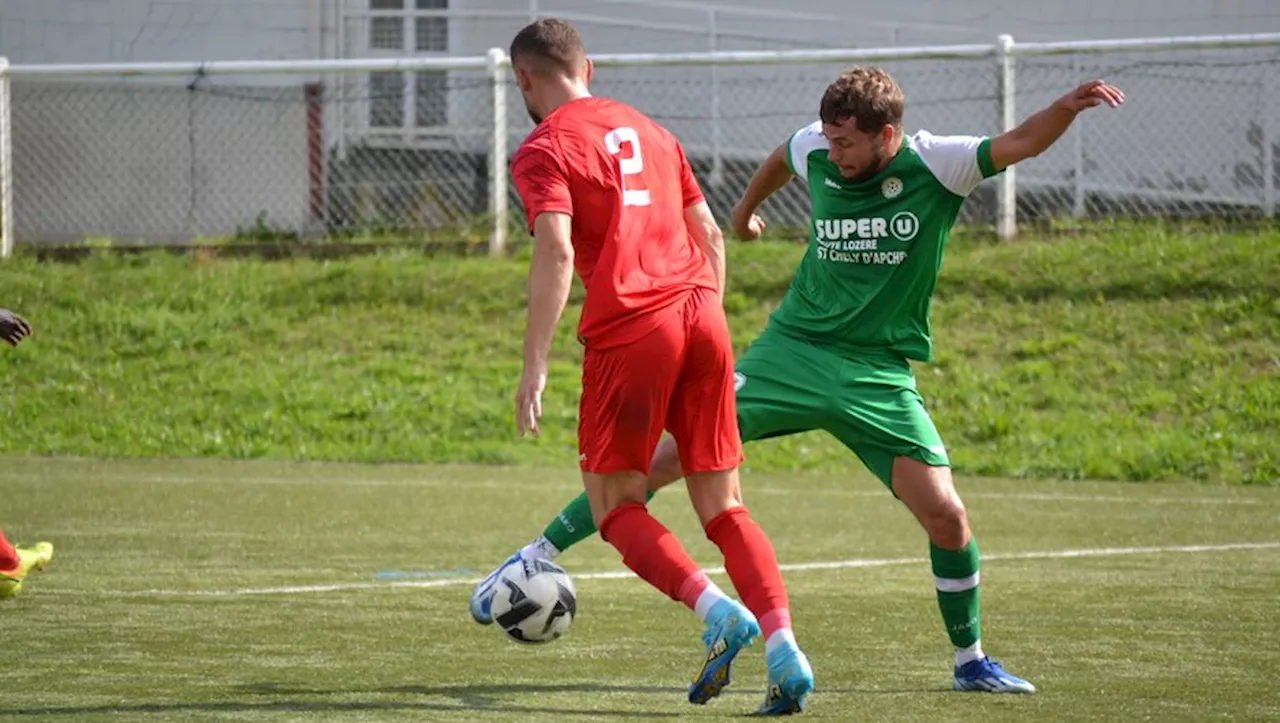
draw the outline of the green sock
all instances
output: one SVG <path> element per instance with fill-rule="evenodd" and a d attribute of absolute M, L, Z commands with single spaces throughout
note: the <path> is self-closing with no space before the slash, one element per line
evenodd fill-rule
<path fill-rule="evenodd" d="M 981 637 L 979 599 L 979 550 L 975 539 L 971 538 L 965 547 L 957 551 L 944 550 L 930 543 L 930 554 L 937 592 L 937 597 L 944 624 L 952 644 L 958 648 L 969 648 L 977 644 Z"/>
<path fill-rule="evenodd" d="M 573 499 L 544 529 L 542 537 L 560 552 L 564 552 L 572 546 L 594 535 L 597 531 L 594 523 L 586 494 L 583 492 Z M 646 496 L 646 501 L 651 500 L 654 494 L 650 491 Z"/>

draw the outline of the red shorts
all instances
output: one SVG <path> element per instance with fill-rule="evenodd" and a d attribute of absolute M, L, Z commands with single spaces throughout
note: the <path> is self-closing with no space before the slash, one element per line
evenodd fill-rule
<path fill-rule="evenodd" d="M 705 288 L 693 291 L 669 320 L 636 342 L 606 349 L 585 350 L 578 434 L 581 471 L 602 474 L 626 471 L 648 473 L 653 453 L 664 429 L 671 432 L 677 444 L 684 473 L 720 471 L 737 467 L 744 458 L 736 418 L 733 354 L 726 318 L 716 293 Z"/>

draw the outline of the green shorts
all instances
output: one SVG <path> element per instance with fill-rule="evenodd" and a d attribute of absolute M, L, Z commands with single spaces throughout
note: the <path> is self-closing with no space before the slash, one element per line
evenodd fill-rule
<path fill-rule="evenodd" d="M 820 429 L 831 433 L 862 460 L 865 465 L 891 489 L 892 469 L 896 457 L 905 456 L 931 466 L 950 466 L 946 450 L 916 388 L 914 376 L 907 360 L 890 356 L 853 359 L 766 328 L 737 362 L 735 378 L 737 413 L 740 434 L 744 442 Z"/>

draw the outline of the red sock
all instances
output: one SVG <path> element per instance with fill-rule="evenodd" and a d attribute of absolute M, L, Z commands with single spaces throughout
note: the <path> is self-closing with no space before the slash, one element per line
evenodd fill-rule
<path fill-rule="evenodd" d="M 763 637 L 766 641 L 775 630 L 790 628 L 789 600 L 770 540 L 742 505 L 725 511 L 709 521 L 705 528 L 706 536 L 720 548 L 725 560 L 726 570 L 744 604 L 757 618 L 761 625 Z"/>
<path fill-rule="evenodd" d="M 767 642 L 775 631 L 789 629 L 792 627 L 789 609 L 785 608 L 777 608 L 772 611 L 758 618 L 761 626 L 763 639 Z"/>
<path fill-rule="evenodd" d="M 674 534 L 649 514 L 645 506 L 639 503 L 628 503 L 615 508 L 601 522 L 599 529 L 602 538 L 615 547 L 622 555 L 624 564 L 642 578 L 674 600 L 683 602 L 692 609 L 700 593 L 707 587 L 708 581 L 698 566 L 690 557 Z"/>
<path fill-rule="evenodd" d="M 0 531 L 0 570 L 13 570 L 17 568 L 20 562 L 16 551 Z"/>
<path fill-rule="evenodd" d="M 710 586 L 711 582 L 707 575 L 700 570 L 685 579 L 681 585 L 678 594 L 679 600 L 692 610 L 697 610 L 697 601 L 705 590 Z"/>

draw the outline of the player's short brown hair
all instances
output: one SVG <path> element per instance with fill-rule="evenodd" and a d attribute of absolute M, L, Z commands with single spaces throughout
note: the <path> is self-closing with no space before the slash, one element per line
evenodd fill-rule
<path fill-rule="evenodd" d="M 554 18 L 543 18 L 525 26 L 515 37 L 510 46 L 510 55 L 513 65 L 519 63 L 538 74 L 561 74 L 573 77 L 582 71 L 586 58 L 585 49 L 578 31 L 566 21 Z"/>
<path fill-rule="evenodd" d="M 905 100 L 901 88 L 888 72 L 879 67 L 854 67 L 847 70 L 825 90 L 820 107 L 820 118 L 823 123 L 836 125 L 852 118 L 858 130 L 864 132 L 876 132 L 888 124 L 900 129 L 902 123 Z"/>

